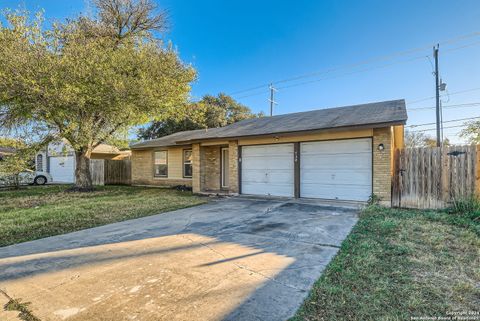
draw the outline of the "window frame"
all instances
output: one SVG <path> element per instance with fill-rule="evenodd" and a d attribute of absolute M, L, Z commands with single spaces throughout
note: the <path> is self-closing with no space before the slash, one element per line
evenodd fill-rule
<path fill-rule="evenodd" d="M 183 178 L 192 178 L 193 176 L 193 150 L 190 148 L 186 149 L 183 149 L 182 154 L 182 170 Z M 190 165 L 192 169 L 192 171 L 191 169 L 192 175 L 190 176 L 186 176 L 185 171 L 185 165 Z M 192 158 L 189 163 L 186 163 L 185 154 L 188 150 L 191 154 L 191 158 Z"/>
<path fill-rule="evenodd" d="M 44 170 L 43 154 L 37 154 L 36 159 L 35 165 L 35 170 L 38 172 L 43 172 Z"/>
<path fill-rule="evenodd" d="M 154 150 L 153 155 L 153 177 L 156 178 L 168 178 L 168 150 Z M 156 153 L 161 153 L 164 152 L 166 156 L 165 157 L 165 164 L 157 164 L 155 163 L 156 159 Z M 158 165 L 165 165 L 166 167 L 166 173 L 167 174 L 163 175 L 156 174 L 156 166 Z"/>

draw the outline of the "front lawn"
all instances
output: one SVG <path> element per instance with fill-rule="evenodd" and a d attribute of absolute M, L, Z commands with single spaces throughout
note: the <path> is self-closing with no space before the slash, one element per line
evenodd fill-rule
<path fill-rule="evenodd" d="M 371 207 L 364 211 L 352 232 L 342 245 L 340 251 L 327 268 L 292 321 L 309 320 L 412 320 L 424 317 L 453 317 L 450 312 L 465 313 L 480 310 L 480 224 L 478 212 L 464 215 L 444 212 L 389 209 L 378 207 Z"/>
<path fill-rule="evenodd" d="M 54 235 L 62 234 L 78 230 L 106 224 L 160 213 L 201 204 L 206 202 L 205 198 L 195 196 L 190 192 L 184 192 L 168 189 L 122 186 L 111 186 L 97 187 L 97 191 L 90 193 L 68 193 L 64 191 L 71 186 L 47 186 L 29 187 L 18 190 L 0 191 L 0 246 L 4 246 Z"/>

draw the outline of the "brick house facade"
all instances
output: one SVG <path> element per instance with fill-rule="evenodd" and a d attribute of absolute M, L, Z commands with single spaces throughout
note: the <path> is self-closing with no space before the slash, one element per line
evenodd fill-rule
<path fill-rule="evenodd" d="M 372 193 L 378 196 L 384 205 L 389 205 L 391 198 L 392 158 L 395 148 L 403 148 L 403 128 L 404 120 L 396 120 L 390 124 L 386 123 L 363 126 L 354 126 L 313 130 L 302 132 L 288 132 L 232 137 L 222 137 L 224 128 L 216 130 L 184 132 L 158 139 L 137 144 L 132 146 L 132 184 L 137 185 L 172 186 L 179 185 L 191 186 L 194 193 L 215 193 L 236 194 L 243 193 L 242 184 L 246 189 L 248 180 L 258 185 L 260 189 L 267 188 L 269 179 L 275 186 L 275 179 L 287 179 L 293 185 L 287 189 L 291 196 L 302 196 L 302 180 L 314 174 L 307 174 L 300 172 L 306 169 L 309 161 L 301 146 L 310 142 L 317 143 L 319 150 L 318 158 L 331 157 L 329 150 L 335 150 L 337 146 L 352 146 L 352 150 L 362 143 L 368 147 L 369 152 L 362 151 L 348 156 L 345 151 L 332 161 L 321 164 L 320 172 L 325 171 L 325 164 L 332 166 L 331 181 L 340 181 L 342 175 L 350 175 L 352 184 L 346 185 L 344 190 L 351 190 L 353 194 L 360 188 L 354 184 L 366 179 L 369 174 L 370 183 L 362 187 L 365 191 L 357 192 L 365 202 Z M 291 153 L 279 156 L 272 155 L 269 161 L 268 152 L 261 157 L 259 162 L 251 164 L 249 173 L 242 167 L 242 153 L 246 151 L 251 153 L 252 147 L 257 146 L 268 148 L 282 145 L 291 149 Z M 275 157 L 283 159 L 292 166 L 276 174 L 274 169 L 265 169 L 262 173 L 262 167 L 265 162 L 276 163 Z M 347 171 L 339 166 L 351 157 L 352 169 Z M 312 190 L 322 196 L 323 181 L 319 179 L 318 188 Z M 360 162 L 370 162 L 370 168 L 364 166 L 357 171 L 355 165 Z M 342 186 L 333 186 L 343 198 L 348 199 L 348 194 L 343 194 Z M 242 171 L 247 175 L 258 172 L 258 179 L 242 177 Z M 256 161 L 255 157 L 249 157 L 248 161 Z M 327 148 L 327 152 L 319 152 L 323 149 Z M 315 168 L 308 173 L 316 173 Z M 371 142 L 369 147 L 364 142 Z M 214 137 L 203 137 L 207 134 Z M 157 176 L 159 170 L 162 175 Z M 361 153 L 363 158 L 358 158 Z"/>

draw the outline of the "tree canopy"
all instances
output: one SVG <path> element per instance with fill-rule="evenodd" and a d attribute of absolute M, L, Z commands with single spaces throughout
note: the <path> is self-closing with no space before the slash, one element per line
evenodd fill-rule
<path fill-rule="evenodd" d="M 466 123 L 467 127 L 460 132 L 460 137 L 464 138 L 471 144 L 480 144 L 480 121 L 476 120 L 478 121 L 471 121 Z"/>
<path fill-rule="evenodd" d="M 423 132 L 418 132 L 406 130 L 405 133 L 405 145 L 407 148 L 424 147 L 435 147 L 436 145 L 436 139 L 430 136 Z M 443 145 L 445 146 L 449 146 L 450 142 L 448 138 L 443 139 Z"/>
<path fill-rule="evenodd" d="M 91 189 L 89 162 L 91 151 L 98 145 L 113 138 L 132 126 L 142 124 L 173 110 L 187 101 L 191 83 L 195 78 L 195 70 L 181 61 L 173 47 L 155 38 L 155 32 L 162 31 L 166 23 L 164 12 L 158 12 L 153 2 L 149 0 L 96 0 L 98 15 L 92 18 L 84 16 L 46 27 L 41 13 L 31 20 L 27 11 L 10 11 L 5 14 L 5 22 L 0 25 L 0 127 L 9 128 L 21 125 L 30 126 L 43 126 L 50 136 L 66 139 L 75 151 L 76 159 L 76 186 L 80 189 Z"/>
<path fill-rule="evenodd" d="M 216 96 L 209 95 L 205 95 L 200 101 L 184 105 L 176 110 L 174 115 L 167 115 L 163 120 L 159 120 L 151 123 L 148 127 L 140 129 L 138 133 L 138 138 L 143 139 L 152 139 L 161 137 L 181 131 L 208 128 L 214 128 L 221 127 L 246 119 L 258 117 L 263 117 L 262 113 L 256 114 L 252 112 L 250 108 L 236 101 L 231 97 L 225 94 L 221 93 Z"/>

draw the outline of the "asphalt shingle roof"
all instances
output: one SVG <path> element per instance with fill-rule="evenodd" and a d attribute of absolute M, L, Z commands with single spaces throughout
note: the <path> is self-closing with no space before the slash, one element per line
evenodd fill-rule
<path fill-rule="evenodd" d="M 155 139 L 143 141 L 130 145 L 130 149 L 140 149 L 154 147 L 160 147 L 173 146 L 177 145 L 177 141 L 190 139 L 196 133 L 204 132 L 204 129 L 200 129 L 198 130 L 194 130 L 178 132 L 173 134 Z"/>
<path fill-rule="evenodd" d="M 270 117 L 257 118 L 245 120 L 220 128 L 204 130 L 198 130 L 182 132 L 177 133 L 157 139 L 139 143 L 132 145 L 131 148 L 141 148 L 148 147 L 169 146 L 177 144 L 185 144 L 191 141 L 212 139 L 219 138 L 228 138 L 248 136 L 254 136 L 292 132 L 297 132 L 348 127 L 357 126 L 363 126 L 385 124 L 405 124 L 407 117 L 405 101 L 403 100 L 388 101 L 349 106 L 286 114 Z"/>

